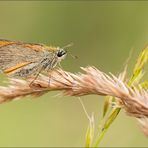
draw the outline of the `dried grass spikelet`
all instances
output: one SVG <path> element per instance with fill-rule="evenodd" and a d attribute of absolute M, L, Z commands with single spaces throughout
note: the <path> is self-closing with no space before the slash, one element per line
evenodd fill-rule
<path fill-rule="evenodd" d="M 148 92 L 147 90 L 143 90 L 141 91 L 135 88 L 134 90 L 130 88 L 119 79 L 112 74 L 108 75 L 102 72 L 96 68 L 94 67 L 89 67 L 85 68 L 81 68 L 86 73 L 79 73 L 75 74 L 68 72 L 65 71 L 61 69 L 56 70 L 51 72 L 51 78 L 49 82 L 49 77 L 44 75 L 40 75 L 34 82 L 31 86 L 30 84 L 34 79 L 34 77 L 29 78 L 26 80 L 22 80 L 18 79 L 10 78 L 10 82 L 9 86 L 3 87 L 5 86 L 0 86 L 0 103 L 1 103 L 12 100 L 18 97 L 21 97 L 29 95 L 41 95 L 49 91 L 58 90 L 63 90 L 65 95 L 72 96 L 81 96 L 90 94 L 105 95 L 114 96 L 121 99 L 127 112 L 133 116 L 139 117 L 143 116 L 147 116 L 148 118 Z"/>
<path fill-rule="evenodd" d="M 5 86 L 0 86 L 0 103 L 13 100 L 14 99 L 19 97 L 23 97 L 29 95 L 34 95 L 36 96 L 41 95 L 47 92 L 55 90 L 61 90 L 63 91 L 65 95 L 72 96 L 80 96 L 92 94 L 101 95 L 106 95 L 113 96 L 118 98 L 122 101 L 124 109 L 125 109 L 128 114 L 135 117 L 139 119 L 141 123 L 145 123 L 142 121 L 147 121 L 148 115 L 148 90 L 141 90 L 141 91 L 136 88 L 132 89 L 125 84 L 120 78 L 118 78 L 112 74 L 107 75 L 96 68 L 94 67 L 88 67 L 84 68 L 80 68 L 85 72 L 74 74 L 60 69 L 52 71 L 50 80 L 49 82 L 49 77 L 44 75 L 40 75 L 34 82 L 31 86 L 30 84 L 34 79 L 34 77 L 31 77 L 25 80 L 10 78 L 10 83 L 8 86 L 4 87 Z M 147 127 L 147 134 L 148 132 L 148 125 Z M 146 124 L 142 124 L 143 126 Z"/>

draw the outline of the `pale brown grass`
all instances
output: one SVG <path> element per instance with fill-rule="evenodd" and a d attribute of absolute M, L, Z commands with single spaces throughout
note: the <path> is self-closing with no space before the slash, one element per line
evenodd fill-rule
<path fill-rule="evenodd" d="M 118 78 L 112 74 L 106 74 L 103 72 L 94 67 L 88 67 L 84 68 L 80 68 L 84 71 L 83 72 L 74 74 L 69 72 L 67 72 L 61 69 L 55 70 L 51 72 L 51 78 L 49 82 L 49 77 L 44 75 L 40 75 L 34 82 L 34 83 L 30 85 L 30 84 L 34 79 L 34 77 L 31 77 L 25 80 L 10 78 L 10 84 L 7 86 L 0 86 L 0 103 L 1 103 L 13 100 L 17 98 L 21 98 L 28 95 L 32 95 L 36 97 L 44 94 L 50 91 L 59 90 L 63 91 L 64 96 L 65 95 L 72 96 L 82 96 L 91 94 L 100 95 L 107 96 L 105 95 L 113 96 L 119 99 L 122 103 L 122 105 L 125 110 L 129 115 L 137 118 L 143 127 L 144 132 L 148 135 L 148 90 L 140 90 L 136 88 L 131 88 L 119 78 Z"/>

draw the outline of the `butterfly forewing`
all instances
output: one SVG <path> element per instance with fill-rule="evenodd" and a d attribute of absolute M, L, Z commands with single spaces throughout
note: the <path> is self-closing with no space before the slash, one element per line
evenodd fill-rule
<path fill-rule="evenodd" d="M 50 59 L 52 60 L 54 56 L 53 51 L 50 52 L 49 49 L 47 52 L 46 47 L 46 46 L 38 44 L 33 44 L 18 42 L 9 41 L 5 40 L 0 40 L 0 70 L 7 74 L 12 74 L 14 75 L 16 73 L 21 76 L 36 72 L 43 66 L 41 63 L 44 59 L 48 62 L 50 62 L 49 58 Z M 47 64 L 48 66 L 48 63 Z"/>

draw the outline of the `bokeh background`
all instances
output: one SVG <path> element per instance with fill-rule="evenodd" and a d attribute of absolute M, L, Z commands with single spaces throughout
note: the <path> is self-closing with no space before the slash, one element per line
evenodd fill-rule
<path fill-rule="evenodd" d="M 148 2 L 129 1 L 124 1 L 120 2 L 116 1 L 107 2 L 99 1 L 31 1 L 33 2 L 27 1 L 0 1 L 0 38 L 6 39 L 23 41 L 27 42 L 44 43 L 49 45 L 64 46 L 72 42 L 75 44 L 68 49 L 70 53 L 78 56 L 78 59 L 74 59 L 69 55 L 62 63 L 63 68 L 68 71 L 74 72 L 81 71 L 79 67 L 93 65 L 103 71 L 115 74 L 119 73 L 122 69 L 124 63 L 128 56 L 132 48 L 133 50 L 132 56 L 129 65 L 129 74 L 130 74 L 136 59 L 140 51 L 148 42 Z M 35 146 L 46 147 L 46 146 L 81 147 L 85 145 L 85 135 L 88 124 L 88 122 L 81 105 L 77 98 L 73 97 L 54 97 L 60 92 L 51 92 L 41 97 L 32 99 L 30 96 L 23 99 L 0 105 L 0 147 L 9 146 L 20 147 Z M 124 147 L 137 146 L 148 146 L 148 140 L 141 131 L 135 119 L 128 117 L 123 111 L 118 117 L 109 130 L 102 141 L 100 146 L 120 146 Z M 102 113 L 103 98 L 99 96 L 92 95 L 81 97 L 90 115 L 93 111 L 95 115 L 96 128 Z"/>

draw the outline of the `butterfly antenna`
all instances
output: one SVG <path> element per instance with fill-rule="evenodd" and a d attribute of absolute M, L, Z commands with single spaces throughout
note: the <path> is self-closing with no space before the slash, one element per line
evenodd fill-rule
<path fill-rule="evenodd" d="M 74 45 L 73 43 L 70 43 L 62 47 L 63 49 L 68 48 Z"/>
<path fill-rule="evenodd" d="M 70 52 L 69 55 L 74 59 L 78 59 L 78 56 L 74 55 L 73 56 Z"/>
<path fill-rule="evenodd" d="M 74 45 L 72 42 L 68 44 L 67 45 L 62 47 L 63 49 L 68 48 Z M 73 56 L 70 52 L 69 55 L 74 59 L 78 59 L 78 57 L 74 55 Z"/>

